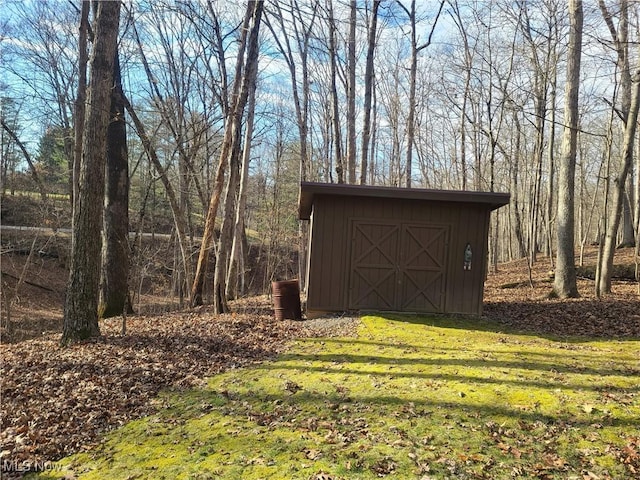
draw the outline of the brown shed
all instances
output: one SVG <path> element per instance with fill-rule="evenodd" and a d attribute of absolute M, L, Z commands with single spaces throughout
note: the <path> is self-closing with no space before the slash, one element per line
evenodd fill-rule
<path fill-rule="evenodd" d="M 311 317 L 327 312 L 356 310 L 482 314 L 483 289 L 488 259 L 488 230 L 491 211 L 509 203 L 509 194 L 479 192 L 435 190 L 302 182 L 299 203 L 299 218 L 311 221 L 307 275 L 307 315 Z"/>

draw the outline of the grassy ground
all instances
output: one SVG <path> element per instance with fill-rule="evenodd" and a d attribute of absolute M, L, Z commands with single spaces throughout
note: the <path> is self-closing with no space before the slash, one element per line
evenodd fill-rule
<path fill-rule="evenodd" d="M 41 479 L 71 474 L 82 479 L 122 478 L 327 479 L 379 478 L 384 477 L 428 479 L 575 478 L 640 478 L 640 394 L 639 341 L 572 341 L 504 333 L 478 321 L 421 317 L 368 317 L 364 318 L 357 337 L 298 340 L 287 353 L 270 362 L 217 375 L 205 387 L 159 397 L 159 413 L 127 424 L 109 435 L 100 448 L 64 459 Z"/>

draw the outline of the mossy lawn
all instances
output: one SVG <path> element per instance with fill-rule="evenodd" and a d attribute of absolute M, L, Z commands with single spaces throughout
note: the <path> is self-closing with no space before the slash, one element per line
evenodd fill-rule
<path fill-rule="evenodd" d="M 276 360 L 214 376 L 203 388 L 165 394 L 157 400 L 159 413 L 127 424 L 105 437 L 101 447 L 66 458 L 55 465 L 61 469 L 45 473 L 40 478 L 72 476 L 83 479 L 344 479 L 371 479 L 384 477 L 407 479 L 615 478 L 640 478 L 640 341 L 558 339 L 501 332 L 481 320 L 404 316 L 366 316 L 355 338 L 316 338 L 297 341 Z"/>

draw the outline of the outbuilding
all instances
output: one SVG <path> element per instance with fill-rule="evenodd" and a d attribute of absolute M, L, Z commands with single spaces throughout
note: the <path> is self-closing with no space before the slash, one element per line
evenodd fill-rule
<path fill-rule="evenodd" d="M 308 318 L 329 312 L 352 311 L 384 311 L 482 314 L 483 290 L 488 260 L 488 232 L 491 211 L 509 203 L 509 194 L 481 192 L 437 190 L 302 182 L 299 200 L 299 219 L 310 220 L 310 229 L 306 289 Z"/>

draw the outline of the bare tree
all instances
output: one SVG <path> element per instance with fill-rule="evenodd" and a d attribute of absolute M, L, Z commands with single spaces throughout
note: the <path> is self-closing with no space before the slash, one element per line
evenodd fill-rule
<path fill-rule="evenodd" d="M 225 294 L 227 298 L 232 298 L 245 293 L 246 289 L 245 277 L 248 252 L 245 225 L 245 220 L 247 200 L 247 191 L 249 176 L 249 168 L 251 157 L 254 125 L 255 107 L 255 93 L 256 87 L 254 83 L 249 93 L 244 141 L 240 171 L 239 185 L 235 215 L 235 221 L 233 235 L 233 241 L 229 258 L 229 266 L 227 274 Z"/>
<path fill-rule="evenodd" d="M 227 184 L 227 189 L 225 197 L 224 212 L 220 233 L 219 246 L 217 250 L 213 289 L 215 313 L 224 313 L 229 311 L 226 295 L 226 287 L 225 283 L 227 279 L 229 254 L 231 250 L 234 230 L 235 208 L 240 179 L 240 158 L 242 118 L 252 90 L 254 90 L 257 79 L 259 45 L 258 39 L 263 9 L 263 1 L 257 1 L 249 4 L 252 9 L 247 44 L 247 53 L 241 88 L 235 114 L 228 128 L 232 128 L 232 136 L 234 144 L 231 149 L 228 158 L 230 172 Z M 255 110 L 251 108 L 248 113 L 253 114 Z M 248 136 L 250 143 L 252 135 Z"/>
<path fill-rule="evenodd" d="M 606 234 L 600 262 L 600 268 L 597 289 L 597 294 L 611 293 L 611 279 L 618 232 L 624 210 L 624 205 L 627 200 L 625 193 L 625 186 L 629 172 L 633 163 L 635 133 L 636 135 L 640 95 L 640 63 L 635 67 L 635 71 L 632 76 L 629 60 L 628 39 L 629 5 L 627 0 L 620 0 L 620 17 L 617 30 L 614 24 L 611 14 L 602 0 L 599 5 L 615 46 L 617 55 L 617 62 L 621 77 L 621 84 L 620 115 L 624 124 L 624 131 L 619 173 L 614 180 L 613 202 L 606 227 Z M 627 222 L 631 223 L 631 211 L 627 208 Z M 632 236 L 633 232 L 627 234 Z"/>
<path fill-rule="evenodd" d="M 516 249 L 516 254 L 509 257 L 523 258 L 526 254 L 526 243 L 523 231 L 520 201 L 519 174 L 520 165 L 522 164 L 521 153 L 522 136 L 523 136 L 521 124 L 518 113 L 513 114 L 514 122 L 516 126 L 515 139 L 513 143 L 513 149 L 512 160 L 509 164 L 509 171 L 511 198 L 509 207 L 513 215 L 513 219 L 512 226 L 515 237 Z"/>
<path fill-rule="evenodd" d="M 367 179 L 369 145 L 371 138 L 371 120 L 372 98 L 374 86 L 374 60 L 376 43 L 378 11 L 382 0 L 374 0 L 370 14 L 367 38 L 367 52 L 365 72 L 365 83 L 363 117 L 362 146 L 361 145 L 360 179 L 360 184 L 367 184 Z"/>
<path fill-rule="evenodd" d="M 137 134 L 141 141 L 145 152 L 154 167 L 165 190 L 174 219 L 182 263 L 185 264 L 189 261 L 189 244 L 187 223 L 183 212 L 180 207 L 178 195 L 168 177 L 166 169 L 159 160 L 157 153 L 142 121 L 139 117 L 128 99 L 123 95 L 122 99 L 125 107 L 134 124 Z"/>
<path fill-rule="evenodd" d="M 310 86 L 308 57 L 312 32 L 317 19 L 317 1 L 313 4 L 307 20 L 298 2 L 293 1 L 289 11 L 285 12 L 282 7 L 282 2 L 274 2 L 275 11 L 265 19 L 267 26 L 272 33 L 274 39 L 286 63 L 290 73 L 291 81 L 292 98 L 296 115 L 296 122 L 300 139 L 300 181 L 306 181 L 308 172 L 309 150 L 308 132 L 309 128 L 309 108 Z M 278 34 L 270 20 L 271 16 L 276 20 L 280 29 Z M 287 13 L 292 16 L 292 22 L 290 26 L 285 23 Z M 295 41 L 295 49 L 292 43 L 292 36 Z M 297 48 L 297 59 L 294 53 Z M 293 29 L 293 35 L 289 31 Z"/>
<path fill-rule="evenodd" d="M 557 49 L 559 34 L 559 25 L 558 6 L 555 0 L 538 3 L 519 1 L 517 11 L 514 15 L 518 29 L 522 33 L 528 52 L 527 58 L 531 63 L 533 80 L 532 97 L 534 108 L 533 124 L 535 132 L 535 141 L 532 154 L 534 171 L 531 182 L 531 200 L 529 204 L 529 256 L 530 268 L 536 262 L 539 248 L 541 218 L 545 220 L 547 238 L 545 242 L 547 252 L 551 260 L 552 233 L 551 224 L 554 213 L 553 209 L 555 192 L 554 179 L 555 174 L 554 153 L 556 148 L 555 135 L 555 112 L 558 56 Z M 543 205 L 545 180 L 547 184 L 546 210 Z M 545 147 L 546 151 L 547 168 L 545 177 Z"/>
<path fill-rule="evenodd" d="M 51 2 L 38 2 L 31 4 L 24 2 L 2 5 L 14 15 L 19 26 L 16 32 L 16 38 L 20 40 L 7 45 L 7 49 L 18 57 L 19 61 L 6 63 L 6 67 L 21 83 L 19 96 L 27 93 L 30 98 L 30 115 L 41 116 L 45 122 L 59 127 L 65 133 L 63 137 L 64 153 L 69 174 L 68 183 L 70 198 L 73 197 L 72 175 L 74 140 L 72 134 L 74 123 L 72 116 L 72 105 L 78 65 L 78 51 L 73 44 L 76 38 L 73 31 L 76 15 L 80 11 L 74 2 L 55 3 Z"/>
<path fill-rule="evenodd" d="M 598 1 L 599 6 L 608 29 L 611 35 L 614 48 L 617 55 L 617 65 L 620 76 L 619 82 L 620 100 L 617 110 L 622 122 L 626 124 L 631 102 L 631 70 L 629 60 L 629 4 L 627 0 L 619 0 L 619 20 L 617 28 L 611 13 L 603 0 Z M 622 210 L 622 238 L 619 246 L 633 246 L 635 243 L 633 223 L 633 211 L 629 196 L 633 190 L 633 176 L 627 176 L 626 196 L 624 196 Z"/>
<path fill-rule="evenodd" d="M 174 218 L 178 232 L 178 248 L 181 255 L 176 257 L 179 261 L 181 268 L 177 268 L 176 287 L 181 300 L 184 292 L 192 280 L 191 241 L 187 234 L 188 230 L 188 221 L 186 215 L 188 204 L 186 200 L 189 182 L 185 179 L 186 175 L 186 164 L 190 163 L 184 144 L 182 133 L 184 114 L 182 98 L 180 94 L 181 90 L 179 87 L 174 101 L 165 101 L 157 81 L 151 70 L 150 64 L 145 53 L 139 32 L 133 23 L 133 31 L 148 82 L 153 93 L 153 100 L 164 122 L 174 139 L 180 157 L 183 161 L 179 164 L 180 178 L 183 182 L 183 188 L 172 189 L 177 195 L 177 208 L 173 208 Z M 165 48 L 169 41 L 165 36 L 158 34 Z M 175 72 L 176 68 L 175 62 L 170 62 L 170 72 Z M 171 77 L 175 80 L 169 83 L 176 85 L 180 83 L 175 74 Z M 163 22 L 156 18 L 156 22 L 162 24 Z M 170 113 L 177 113 L 176 118 Z M 177 213 L 181 217 L 175 217 Z"/>
<path fill-rule="evenodd" d="M 598 289 L 598 293 L 611 293 L 611 278 L 613 271 L 613 263 L 617 241 L 617 235 L 622 215 L 622 211 L 625 195 L 625 182 L 632 163 L 635 137 L 637 127 L 638 113 L 640 109 L 640 64 L 632 77 L 632 94 L 630 108 L 624 132 L 621 160 L 621 169 L 614 181 L 614 196 L 608 220 L 604 246 L 600 266 L 600 273 Z"/>
<path fill-rule="evenodd" d="M 101 232 L 103 215 L 103 205 L 105 186 L 106 139 L 109 120 L 109 109 L 105 108 L 110 102 L 119 24 L 120 2 L 101 1 L 97 3 L 95 22 L 95 38 L 90 61 L 90 78 L 88 90 L 86 121 L 83 127 L 83 152 L 80 172 L 78 201 L 74 203 L 70 274 L 65 299 L 62 343 L 67 344 L 99 335 L 98 316 L 98 304 L 100 273 Z"/>
<path fill-rule="evenodd" d="M 462 103 L 460 107 L 460 152 L 461 174 L 462 180 L 461 184 L 462 190 L 467 190 L 467 129 L 466 125 L 467 121 L 467 107 L 469 100 L 472 75 L 473 55 L 473 49 L 471 48 L 469 36 L 467 32 L 466 25 L 461 14 L 459 2 L 456 0 L 449 0 L 452 8 L 450 14 L 459 32 L 460 32 L 463 43 L 464 51 L 464 63 L 463 67 L 465 73 L 464 88 L 462 96 Z"/>
<path fill-rule="evenodd" d="M 348 182 L 352 184 L 356 182 L 356 83 L 356 22 L 357 4 L 356 0 L 350 0 L 349 5 L 349 29 L 347 55 L 347 79 L 346 83 L 347 103 L 347 133 L 346 156 L 348 176 Z"/>
<path fill-rule="evenodd" d="M 258 57 L 258 36 L 263 9 L 263 1 L 250 1 L 247 5 L 242 30 L 230 105 L 225 124 L 225 131 L 213 192 L 209 203 L 195 277 L 191 291 L 191 305 L 202 305 L 202 294 L 204 283 L 204 275 L 213 237 L 216 216 L 224 182 L 224 173 L 227 165 L 232 161 L 237 161 L 243 115 L 251 85 L 256 81 Z M 226 253 L 216 259 L 216 270 L 221 269 L 215 274 L 214 287 L 214 308 L 217 314 L 227 310 L 224 283 L 226 279 Z M 231 229 L 233 225 L 228 222 L 227 229 Z M 219 264 L 219 259 L 223 261 L 222 265 Z M 231 212 L 230 219 L 234 218 Z"/>
<path fill-rule="evenodd" d="M 281 2 L 274 2 L 275 11 L 273 15 L 277 21 L 280 28 L 280 36 L 275 30 L 268 18 L 266 23 L 290 71 L 292 95 L 296 116 L 296 121 L 299 134 L 300 154 L 299 181 L 306 181 L 310 167 L 309 144 L 309 112 L 310 96 L 309 51 L 312 31 L 317 19 L 317 0 L 311 6 L 311 13 L 305 16 L 297 1 L 292 2 L 290 9 L 287 13 L 292 17 L 292 28 L 298 55 L 298 59 L 294 57 L 294 50 L 292 46 L 291 35 L 285 23 L 285 13 L 281 6 Z M 299 270 L 301 285 L 303 289 L 306 277 L 306 255 L 308 236 L 308 226 L 307 222 L 300 222 L 299 227 Z"/>
<path fill-rule="evenodd" d="M 78 197 L 79 188 L 80 168 L 82 155 L 83 135 L 83 129 L 78 127 L 78 125 L 84 125 L 86 110 L 87 82 L 88 50 L 89 24 L 89 14 L 90 2 L 83 0 L 79 0 L 81 5 L 78 41 L 78 83 L 74 106 L 74 126 L 74 146 L 71 172 L 71 203 L 75 206 L 75 201 Z"/>
<path fill-rule="evenodd" d="M 415 0 L 412 0 L 409 9 L 402 3 L 398 1 L 398 5 L 405 11 L 409 18 L 411 26 L 411 55 L 409 97 L 408 101 L 409 105 L 407 123 L 407 141 L 405 171 L 405 186 L 410 189 L 412 181 L 413 152 L 415 140 L 415 118 L 416 96 L 417 68 L 418 58 L 419 52 L 427 47 L 431 44 L 433 34 L 444 5 L 445 1 L 441 1 L 438 11 L 432 25 L 430 34 L 426 42 L 418 46 L 417 37 L 416 24 L 417 20 L 416 15 L 416 5 Z"/>
<path fill-rule="evenodd" d="M 583 12 L 582 0 L 569 0 L 570 29 L 569 34 L 569 49 L 567 67 L 567 80 L 565 86 L 565 99 L 564 128 L 562 144 L 562 154 L 559 167 L 558 180 L 558 212 L 557 219 L 558 223 L 557 238 L 558 247 L 554 286 L 554 293 L 562 298 L 578 296 L 575 266 L 575 235 L 574 216 L 575 170 L 577 147 L 577 139 L 579 119 L 578 114 L 578 100 L 582 46 Z"/>
<path fill-rule="evenodd" d="M 106 190 L 104 218 L 100 312 L 102 317 L 106 318 L 132 312 L 124 312 L 125 308 L 132 307 L 128 301 L 129 257 L 129 176 L 125 113 L 119 57 L 116 47 L 113 88 L 111 94 L 111 105 L 110 120 L 107 132 Z"/>
<path fill-rule="evenodd" d="M 38 188 L 43 203 L 45 203 L 47 198 L 46 190 L 42 181 L 39 176 L 36 168 L 31 156 L 22 141 L 18 137 L 17 135 L 5 120 L 3 117 L 0 121 L 2 127 L 16 144 L 23 154 L 26 161 L 29 166 L 29 169 L 34 180 Z"/>
<path fill-rule="evenodd" d="M 338 183 L 345 183 L 344 160 L 342 152 L 342 142 L 339 100 L 337 85 L 338 68 L 337 49 L 337 33 L 336 20 L 334 15 L 333 0 L 327 0 L 327 11 L 329 26 L 328 52 L 330 59 L 330 79 L 331 85 L 330 90 L 332 111 L 333 142 L 335 162 L 335 167 Z"/>

